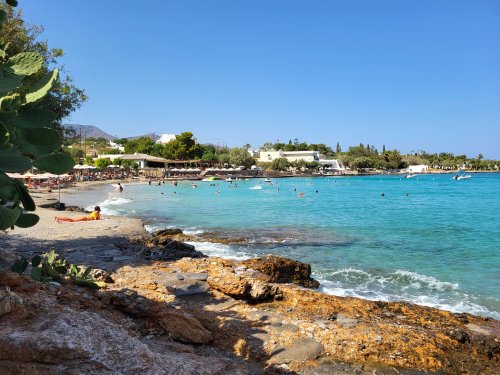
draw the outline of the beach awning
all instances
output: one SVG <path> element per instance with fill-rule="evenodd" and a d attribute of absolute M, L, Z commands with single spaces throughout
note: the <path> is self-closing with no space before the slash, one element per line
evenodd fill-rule
<path fill-rule="evenodd" d="M 76 165 L 72 168 L 75 169 L 79 170 L 90 169 L 96 169 L 96 167 L 88 165 Z"/>
<path fill-rule="evenodd" d="M 25 179 L 29 178 L 34 179 L 39 179 L 60 178 L 69 177 L 69 174 L 57 175 L 49 173 L 37 174 L 28 173 L 24 174 L 14 173 L 7 173 L 7 174 L 10 178 L 19 179 Z"/>

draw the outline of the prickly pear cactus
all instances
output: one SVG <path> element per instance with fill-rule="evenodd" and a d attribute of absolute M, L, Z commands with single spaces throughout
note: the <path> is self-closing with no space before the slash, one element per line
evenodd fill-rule
<path fill-rule="evenodd" d="M 23 173 L 34 166 L 41 170 L 56 174 L 62 174 L 72 169 L 74 163 L 71 157 L 59 152 L 61 146 L 58 132 L 50 127 L 56 116 L 51 112 L 38 106 L 39 101 L 46 95 L 57 79 L 58 73 L 57 69 L 49 72 L 27 90 L 23 85 L 24 78 L 38 72 L 43 66 L 43 58 L 36 52 L 24 52 L 9 57 L 5 46 L 0 46 L 0 230 L 4 230 L 15 226 L 24 227 L 35 225 L 38 221 L 38 216 L 28 212 L 36 209 L 35 205 L 27 190 L 20 181 L 11 179 L 6 173 L 14 172 Z M 6 12 L 0 8 L 0 27 L 7 17 Z M 17 6 L 17 1 L 6 0 L 7 5 Z"/>

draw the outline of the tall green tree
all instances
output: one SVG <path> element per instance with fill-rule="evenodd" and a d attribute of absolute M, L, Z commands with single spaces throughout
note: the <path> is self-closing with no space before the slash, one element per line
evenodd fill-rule
<path fill-rule="evenodd" d="M 175 139 L 165 144 L 164 156 L 169 159 L 183 160 L 196 159 L 200 159 L 204 152 L 204 147 L 197 143 L 192 132 L 184 132 L 179 135 L 177 135 Z"/>
<path fill-rule="evenodd" d="M 151 154 L 152 151 L 155 144 L 155 143 L 151 138 L 147 137 L 141 137 L 136 139 L 130 140 L 124 145 L 125 151 L 125 153 L 129 154 L 138 153 Z"/>
<path fill-rule="evenodd" d="M 249 154 L 246 148 L 232 148 L 229 153 L 230 159 L 229 158 L 230 162 L 233 166 L 244 166 L 248 168 L 250 168 L 255 162 L 254 158 Z"/>
<path fill-rule="evenodd" d="M 277 158 L 271 162 L 271 168 L 272 170 L 283 171 L 287 170 L 291 165 L 289 161 L 285 158 Z"/>

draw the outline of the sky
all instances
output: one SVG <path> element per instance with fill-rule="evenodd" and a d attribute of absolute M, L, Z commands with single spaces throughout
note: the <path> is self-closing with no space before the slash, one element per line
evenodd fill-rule
<path fill-rule="evenodd" d="M 94 125 L 111 134 L 121 137 L 151 133 L 178 133 L 191 130 L 200 143 L 225 143 L 232 147 L 248 143 L 255 147 L 267 142 L 298 140 L 335 146 L 338 141 L 343 149 L 361 143 L 407 151 L 449 152 L 500 159 L 500 2 L 496 0 L 407 0 L 308 0 L 230 0 L 70 1 L 58 0 L 36 1 L 21 0 L 25 21 L 45 26 L 43 36 L 52 47 L 64 48 L 65 54 L 61 61 L 77 86 L 85 90 L 90 99 L 65 122 Z"/>

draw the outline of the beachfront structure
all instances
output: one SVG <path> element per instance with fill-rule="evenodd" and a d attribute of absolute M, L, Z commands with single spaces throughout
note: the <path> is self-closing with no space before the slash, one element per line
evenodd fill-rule
<path fill-rule="evenodd" d="M 286 158 L 290 162 L 294 162 L 300 160 L 307 162 L 316 162 L 320 164 L 325 168 L 331 170 L 336 170 L 340 171 L 345 169 L 343 165 L 336 159 L 324 159 L 319 151 L 278 151 L 260 151 L 258 162 L 271 162 L 278 158 Z"/>
<path fill-rule="evenodd" d="M 280 151 L 260 151 L 258 162 L 271 162 L 276 159 L 281 158 L 286 158 L 290 162 L 298 161 L 299 160 L 303 160 L 306 162 L 315 162 L 313 161 L 319 162 L 320 158 L 320 151 L 284 151 L 278 150 Z"/>
<path fill-rule="evenodd" d="M 171 141 L 176 139 L 176 135 L 174 134 L 162 134 L 160 138 L 155 142 L 158 144 L 165 144 L 170 142 Z"/>
<path fill-rule="evenodd" d="M 165 168 L 168 160 L 163 158 L 139 153 L 135 153 L 133 154 L 105 154 L 97 156 L 100 159 L 107 159 L 113 162 L 117 159 L 127 160 L 131 160 L 137 163 L 140 168 Z"/>
<path fill-rule="evenodd" d="M 341 171 L 345 170 L 345 167 L 336 159 L 321 159 L 317 162 L 322 165 L 324 169 L 332 171 Z"/>
<path fill-rule="evenodd" d="M 427 165 L 412 165 L 408 167 L 407 170 L 410 173 L 424 173 L 428 172 L 429 166 Z"/>

